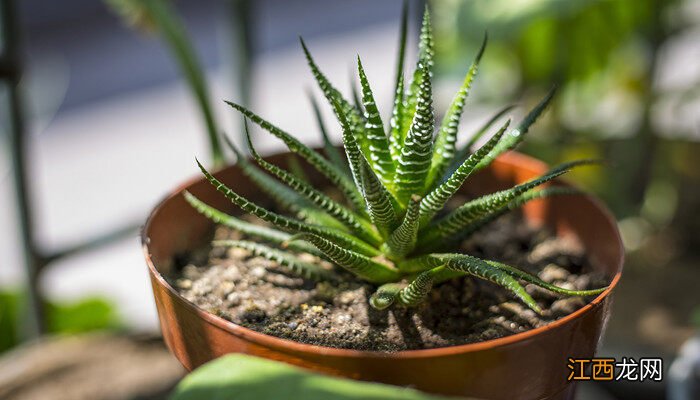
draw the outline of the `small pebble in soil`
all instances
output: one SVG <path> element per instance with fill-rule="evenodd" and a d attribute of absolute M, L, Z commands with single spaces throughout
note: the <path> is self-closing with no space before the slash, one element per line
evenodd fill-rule
<path fill-rule="evenodd" d="M 549 264 L 543 268 L 540 274 L 540 278 L 546 282 L 550 283 L 554 283 L 556 281 L 563 281 L 567 279 L 570 275 L 570 273 L 564 269 L 554 264 Z"/>

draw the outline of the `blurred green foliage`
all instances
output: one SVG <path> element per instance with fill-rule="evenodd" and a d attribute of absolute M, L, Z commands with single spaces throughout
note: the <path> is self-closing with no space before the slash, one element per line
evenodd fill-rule
<path fill-rule="evenodd" d="M 700 329 L 700 307 L 698 307 L 692 312 L 691 319 L 691 324 L 697 328 L 698 329 Z"/>
<path fill-rule="evenodd" d="M 587 78 L 607 67 L 611 57 L 623 44 L 646 30 L 652 21 L 653 0 L 641 0 L 633 2 L 617 1 L 569 1 L 547 0 L 517 1 L 497 0 L 455 1 L 434 2 L 442 28 L 441 32 L 446 38 L 440 52 L 444 57 L 461 58 L 465 51 L 474 49 L 468 42 L 479 38 L 486 29 L 493 40 L 517 58 L 524 85 L 543 84 L 549 87 L 553 82 Z"/>
<path fill-rule="evenodd" d="M 6 292 L 0 292 L 0 353 L 15 346 L 19 341 L 17 325 L 19 302 L 20 298 L 16 293 Z"/>
<path fill-rule="evenodd" d="M 49 303 L 46 308 L 47 316 L 47 328 L 50 333 L 67 334 L 75 334 L 98 330 L 113 329 L 118 329 L 121 325 L 114 306 L 110 303 L 103 299 L 97 298 L 87 298 L 76 302 L 66 303 Z"/>
<path fill-rule="evenodd" d="M 681 18 L 683 2 L 671 0 L 643 0 L 635 1 L 481 0 L 467 1 L 433 1 L 441 47 L 437 49 L 438 67 L 447 74 L 464 74 L 456 69 L 473 55 L 484 31 L 488 31 L 491 46 L 485 56 L 483 74 L 477 80 L 490 89 L 475 91 L 488 94 L 481 102 L 501 102 L 506 98 L 521 97 L 525 107 L 555 84 L 559 86 L 559 94 L 546 118 L 533 132 L 532 138 L 523 150 L 552 163 L 576 157 L 601 157 L 614 161 L 610 168 L 577 177 L 579 181 L 602 196 L 619 218 L 638 216 L 650 195 L 657 204 L 675 205 L 679 170 L 669 163 L 667 152 L 674 147 L 672 141 L 662 138 L 652 118 L 652 111 L 660 96 L 654 84 L 661 48 L 675 33 L 684 28 L 685 21 Z M 663 190 L 648 192 L 650 188 L 663 188 L 653 183 L 660 180 L 667 183 Z M 668 223 L 671 218 L 658 218 L 650 223 Z M 663 217 L 676 211 L 663 210 Z M 664 132 L 666 138 L 672 132 Z"/>
<path fill-rule="evenodd" d="M 51 334 L 75 334 L 108 329 L 120 329 L 122 325 L 113 305 L 103 299 L 97 298 L 86 298 L 75 302 L 57 303 L 53 302 L 46 304 L 47 331 Z M 10 349 L 19 343 L 20 331 L 18 324 L 18 311 L 22 302 L 23 293 L 16 291 L 0 291 L 0 353 Z"/>

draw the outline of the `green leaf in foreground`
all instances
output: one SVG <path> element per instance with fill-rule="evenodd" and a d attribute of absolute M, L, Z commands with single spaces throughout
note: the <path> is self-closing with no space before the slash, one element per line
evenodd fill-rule
<path fill-rule="evenodd" d="M 425 394 L 409 388 L 337 378 L 311 372 L 279 362 L 240 354 L 233 354 L 221 357 L 200 367 L 184 378 L 177 386 L 171 396 L 171 400 L 266 400 L 293 399 L 316 400 L 364 400 L 368 399 L 399 400 L 431 400 L 448 399 L 444 397 Z"/>

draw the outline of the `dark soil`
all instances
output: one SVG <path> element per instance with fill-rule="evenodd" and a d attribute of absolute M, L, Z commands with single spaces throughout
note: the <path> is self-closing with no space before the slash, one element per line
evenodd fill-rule
<path fill-rule="evenodd" d="M 342 284 L 316 283 L 291 275 L 276 263 L 257 257 L 242 249 L 204 248 L 194 254 L 189 254 L 187 264 L 167 278 L 184 297 L 205 310 L 238 324 L 263 333 L 300 342 L 348 349 L 393 351 L 442 347 L 483 341 L 503 337 L 545 325 L 575 311 L 588 303 L 586 298 L 557 295 L 532 285 L 526 285 L 526 289 L 543 309 L 543 315 L 538 315 L 512 296 L 508 291 L 488 282 L 470 277 L 458 278 L 435 287 L 428 301 L 413 310 L 394 306 L 381 312 L 368 306 L 368 299 L 375 289 L 372 285 L 353 279 L 349 274 Z M 607 285 L 608 281 L 602 274 L 594 272 L 581 247 L 575 240 L 558 238 L 549 231 L 528 226 L 517 213 L 503 217 L 483 229 L 461 245 L 461 252 L 480 257 L 503 261 L 537 275 L 545 281 L 571 289 L 591 289 Z M 219 226 L 214 235 L 216 239 L 240 238 L 239 234 Z M 323 262 L 310 255 L 300 255 L 316 262 Z"/>

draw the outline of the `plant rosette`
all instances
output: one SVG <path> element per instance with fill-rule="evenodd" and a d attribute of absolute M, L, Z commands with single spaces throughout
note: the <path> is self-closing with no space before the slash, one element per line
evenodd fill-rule
<path fill-rule="evenodd" d="M 343 154 L 331 145 L 324 128 L 324 153 L 308 148 L 292 136 L 241 105 L 228 103 L 246 118 L 283 141 L 292 153 L 306 161 L 308 168 L 280 168 L 290 153 L 264 158 L 257 154 L 246 128 L 251 160 L 229 142 L 237 157 L 237 164 L 214 173 L 197 163 L 205 178 L 183 185 L 156 208 L 147 221 L 142 238 L 165 342 L 188 370 L 226 353 L 239 352 L 274 359 L 336 375 L 413 387 L 435 393 L 483 398 L 566 398 L 573 393 L 566 366 L 568 358 L 592 358 L 609 314 L 610 294 L 620 277 L 623 251 L 614 219 L 596 200 L 555 179 L 573 168 L 596 163 L 589 160 L 572 161 L 550 169 L 540 162 L 512 152 L 552 99 L 552 91 L 511 129 L 508 121 L 479 148 L 472 148 L 507 109 L 495 116 L 461 148 L 457 146 L 458 127 L 466 98 L 485 48 L 485 40 L 440 125 L 435 123 L 432 94 L 433 39 L 427 10 L 421 28 L 418 63 L 406 86 L 403 74 L 406 22 L 404 13 L 393 111 L 386 132 L 359 56 L 358 63 L 361 91 L 354 103 L 346 100 L 326 79 L 302 41 L 302 45 L 314 76 L 336 116 L 343 133 Z M 532 329 L 486 341 L 446 347 L 389 352 L 337 348 L 296 342 L 257 332 L 196 307 L 164 279 L 182 267 L 183 258 L 208 246 L 214 222 L 238 233 L 240 238 L 214 241 L 213 247 L 241 249 L 251 255 L 268 260 L 291 275 L 332 285 L 346 280 L 363 281 L 373 289 L 365 307 L 384 313 L 425 308 L 436 288 L 466 276 L 491 283 L 536 314 L 547 313 L 524 285 L 564 296 L 590 299 L 568 315 Z M 592 269 L 608 277 L 607 286 L 587 288 L 557 286 L 514 265 L 460 251 L 460 244 L 515 208 L 522 211 L 526 225 L 546 227 L 581 244 Z M 332 184 L 339 196 L 318 188 L 323 181 Z M 277 202 L 276 212 L 260 205 L 270 198 Z M 241 220 L 243 212 L 258 218 L 263 224 Z M 467 199 L 454 206 L 449 202 L 466 193 Z"/>

